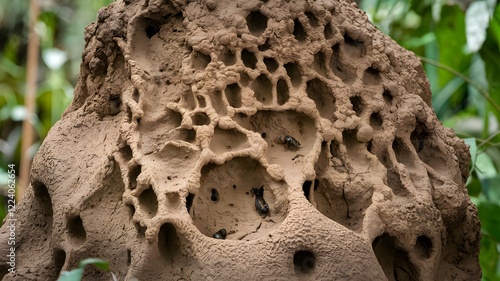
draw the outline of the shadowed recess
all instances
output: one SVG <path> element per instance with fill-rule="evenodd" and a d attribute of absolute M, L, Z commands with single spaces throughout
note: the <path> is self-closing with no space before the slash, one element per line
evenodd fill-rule
<path fill-rule="evenodd" d="M 361 41 L 354 39 L 346 32 L 344 35 L 344 47 L 347 54 L 353 58 L 359 58 L 365 55 L 365 47 L 363 43 Z"/>
<path fill-rule="evenodd" d="M 145 213 L 148 217 L 153 217 L 156 215 L 158 207 L 158 202 L 156 194 L 153 189 L 150 185 L 149 188 L 141 192 L 139 196 L 139 203 L 141 208 Z"/>
<path fill-rule="evenodd" d="M 326 40 L 332 39 L 334 35 L 334 33 L 331 23 L 332 22 L 328 22 L 324 27 L 324 35 Z"/>
<path fill-rule="evenodd" d="M 227 86 L 226 85 L 225 92 L 226 98 L 230 106 L 235 107 L 233 108 L 238 108 L 242 106 L 241 95 L 241 90 L 238 84 L 234 83 Z"/>
<path fill-rule="evenodd" d="M 315 71 L 324 77 L 327 77 L 326 58 L 325 53 L 323 52 L 319 52 L 314 55 L 313 67 Z"/>
<path fill-rule="evenodd" d="M 287 72 L 287 74 L 290 78 L 292 85 L 292 86 L 297 87 L 302 83 L 302 77 L 299 66 L 298 66 L 294 63 L 290 63 L 292 62 L 285 64 L 284 66 Z"/>
<path fill-rule="evenodd" d="M 265 66 L 266 64 L 267 69 L 269 72 L 273 72 L 277 70 L 279 66 L 278 62 L 275 59 L 266 57 L 263 59 Z"/>
<path fill-rule="evenodd" d="M 34 206 L 33 210 L 37 217 L 32 220 L 45 226 L 44 230 L 50 232 L 52 227 L 53 216 L 53 212 L 52 201 L 47 188 L 44 184 L 38 181 L 33 181 L 32 185 L 37 204 Z"/>
<path fill-rule="evenodd" d="M 240 78 L 239 82 L 241 86 L 246 87 L 252 79 L 249 77 L 247 73 L 243 72 L 240 73 Z"/>
<path fill-rule="evenodd" d="M 158 23 L 152 22 L 147 26 L 146 26 L 145 30 L 147 38 L 151 39 L 151 38 L 159 32 L 161 28 L 161 25 Z"/>
<path fill-rule="evenodd" d="M 321 117 L 328 119 L 332 118 L 333 114 L 336 110 L 335 99 L 333 93 L 330 89 L 324 82 L 317 78 L 308 81 L 306 85 L 306 90 L 308 97 L 314 101 Z"/>
<path fill-rule="evenodd" d="M 179 129 L 178 132 L 178 138 L 183 141 L 189 142 L 190 143 L 194 143 L 196 140 L 196 131 L 192 129 Z"/>
<path fill-rule="evenodd" d="M 116 95 L 110 95 L 109 100 L 109 111 L 111 115 L 115 115 L 119 113 L 121 111 L 121 107 L 122 103 L 121 96 L 118 94 L 114 94 Z"/>
<path fill-rule="evenodd" d="M 413 281 L 421 280 L 416 267 L 411 262 L 408 256 L 408 253 L 396 247 L 395 239 L 387 234 L 384 234 L 374 239 L 372 243 L 372 248 L 376 257 L 386 276 L 389 281 L 395 281 L 404 280 Z"/>
<path fill-rule="evenodd" d="M 66 252 L 62 249 L 54 249 L 54 251 L 52 257 L 52 258 L 54 262 L 54 270 L 55 276 L 59 276 L 64 265 L 66 260 Z"/>
<path fill-rule="evenodd" d="M 130 146 L 129 145 L 125 145 L 125 146 L 119 149 L 119 153 L 120 153 L 126 162 L 130 161 L 132 157 L 132 151 Z"/>
<path fill-rule="evenodd" d="M 137 187 L 137 178 L 141 172 L 142 166 L 134 163 L 135 164 L 130 165 L 128 173 L 128 177 L 129 181 L 128 180 L 129 185 L 128 187 L 133 190 L 134 189 Z"/>
<path fill-rule="evenodd" d="M 267 39 L 264 44 L 258 46 L 259 51 L 265 51 L 271 48 L 271 46 L 269 42 L 269 39 Z"/>
<path fill-rule="evenodd" d="M 199 95 L 196 96 L 198 102 L 198 106 L 202 108 L 206 107 L 206 102 L 204 97 Z"/>
<path fill-rule="evenodd" d="M 419 153 L 424 150 L 425 147 L 430 145 L 431 140 L 430 139 L 430 134 L 425 124 L 417 120 L 417 124 L 410 136 L 410 139 L 414 147 L 416 152 Z"/>
<path fill-rule="evenodd" d="M 234 65 L 236 62 L 236 57 L 235 52 L 226 48 L 219 54 L 218 60 L 223 62 L 226 66 Z"/>
<path fill-rule="evenodd" d="M 263 104 L 270 104 L 272 101 L 272 84 L 268 77 L 264 74 L 262 74 L 256 78 L 250 85 L 250 88 L 254 91 L 254 95 L 257 100 Z"/>
<path fill-rule="evenodd" d="M 210 120 L 206 113 L 202 112 L 198 112 L 194 114 L 192 118 L 193 125 L 197 125 L 201 126 L 202 125 L 206 125 L 210 124 Z"/>
<path fill-rule="evenodd" d="M 370 126 L 375 130 L 380 130 L 382 126 L 383 122 L 381 115 L 377 112 L 375 112 L 371 114 L 370 119 Z"/>
<path fill-rule="evenodd" d="M 314 253 L 308 250 L 300 250 L 295 253 L 293 257 L 294 269 L 296 274 L 300 275 L 304 274 L 308 274 L 312 272 L 315 268 L 316 266 L 316 259 Z"/>
<path fill-rule="evenodd" d="M 376 154 L 377 157 L 381 163 L 387 170 L 386 178 L 387 180 L 387 184 L 392 190 L 395 195 L 404 197 L 409 195 L 409 191 L 405 188 L 402 182 L 399 172 L 395 166 L 390 161 L 388 152 L 385 149 Z"/>
<path fill-rule="evenodd" d="M 353 82 L 357 77 L 355 70 L 350 67 L 346 62 L 341 54 L 341 49 L 338 43 L 331 47 L 333 52 L 330 61 L 330 68 L 333 72 L 335 76 L 339 77 L 343 82 L 349 84 Z"/>
<path fill-rule="evenodd" d="M 247 25 L 249 30 L 254 36 L 258 37 L 266 30 L 268 18 L 258 11 L 252 11 L 246 18 Z"/>
<path fill-rule="evenodd" d="M 257 61 L 257 59 L 254 53 L 251 52 L 246 49 L 243 49 L 241 52 L 241 58 L 245 66 L 252 69 L 255 69 Z"/>
<path fill-rule="evenodd" d="M 311 12 L 305 12 L 305 14 L 307 17 L 312 28 L 313 27 L 317 27 L 319 25 L 318 20 L 315 15 Z"/>
<path fill-rule="evenodd" d="M 405 142 L 400 138 L 396 137 L 393 142 L 392 144 L 392 148 L 395 154 L 396 158 L 398 162 L 403 164 L 407 167 L 413 167 L 414 165 L 414 160 L 412 157 L 412 151 L 410 151 Z"/>
<path fill-rule="evenodd" d="M 193 65 L 192 65 L 194 69 L 199 70 L 204 70 L 208 65 L 211 61 L 211 60 L 210 56 L 199 52 L 194 52 L 192 58 Z"/>
<path fill-rule="evenodd" d="M 158 234 L 158 247 L 160 254 L 164 261 L 173 262 L 178 255 L 180 255 L 180 241 L 178 236 L 176 230 L 175 226 L 170 223 L 166 223 L 162 225 Z"/>
<path fill-rule="evenodd" d="M 86 233 L 85 229 L 83 225 L 83 222 L 80 216 L 76 216 L 76 217 L 69 219 L 67 223 L 67 230 L 70 237 L 75 243 L 80 244 L 84 243 L 86 239 Z"/>
<path fill-rule="evenodd" d="M 276 85 L 277 101 L 279 105 L 282 105 L 286 103 L 289 99 L 290 98 L 288 85 L 286 81 L 283 79 L 279 79 Z"/>
<path fill-rule="evenodd" d="M 362 98 L 359 96 L 352 96 L 354 97 L 350 97 L 350 101 L 352 105 L 352 109 L 355 111 L 357 116 L 360 116 L 362 113 L 364 109 L 364 104 Z"/>
<path fill-rule="evenodd" d="M 293 34 L 297 40 L 301 43 L 305 41 L 307 37 L 307 33 L 305 31 L 303 26 L 299 20 L 295 18 L 294 23 L 294 27 Z"/>
<path fill-rule="evenodd" d="M 193 202 L 193 201 L 195 197 L 195 195 L 191 193 L 190 192 L 186 198 L 186 208 L 188 213 L 190 212 Z"/>
<path fill-rule="evenodd" d="M 145 233 L 147 229 L 147 227 L 141 226 L 139 222 L 135 222 L 134 224 L 135 230 L 136 228 L 137 235 L 139 238 L 143 238 L 145 237 Z"/>
<path fill-rule="evenodd" d="M 391 105 L 392 105 L 393 100 L 393 96 L 391 92 L 388 89 L 384 88 L 383 97 L 384 100 L 386 104 L 390 106 Z"/>
<path fill-rule="evenodd" d="M 365 70 L 362 80 L 365 85 L 369 86 L 373 86 L 378 85 L 381 83 L 380 71 L 374 68 L 370 67 L 369 68 Z"/>
<path fill-rule="evenodd" d="M 414 246 L 413 252 L 417 255 L 417 257 L 421 259 L 427 259 L 431 257 L 432 250 L 433 246 L 432 240 L 428 237 L 424 235 L 418 237 Z"/>
<path fill-rule="evenodd" d="M 218 114 L 222 116 L 226 115 L 227 111 L 227 109 L 223 101 L 222 91 L 216 91 L 210 94 L 210 101 L 213 108 Z"/>
<path fill-rule="evenodd" d="M 310 200 L 311 188 L 312 187 L 314 192 L 315 191 L 316 191 L 319 184 L 319 180 L 317 179 L 314 180 L 314 186 L 312 181 L 305 181 L 302 186 L 303 193 L 307 200 Z"/>

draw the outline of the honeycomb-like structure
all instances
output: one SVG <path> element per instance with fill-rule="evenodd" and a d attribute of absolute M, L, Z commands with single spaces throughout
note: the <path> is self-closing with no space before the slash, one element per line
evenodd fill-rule
<path fill-rule="evenodd" d="M 8 274 L 4 254 L 0 260 L 3 280 L 52 280 L 88 256 L 106 259 L 119 280 L 479 280 L 481 275 L 478 263 L 479 223 L 474 205 L 469 200 L 464 183 L 467 177 L 469 158 L 465 144 L 439 122 L 430 107 L 430 88 L 417 58 L 377 30 L 351 1 L 260 0 L 197 0 L 119 0 L 99 12 L 98 20 L 86 28 L 86 45 L 74 101 L 50 133 L 33 162 L 31 185 L 18 210 L 17 272 Z M 110 280 L 110 275 L 88 267 L 84 280 Z M 6 247 L 9 233 L 5 225 L 1 233 L 2 247 Z"/>

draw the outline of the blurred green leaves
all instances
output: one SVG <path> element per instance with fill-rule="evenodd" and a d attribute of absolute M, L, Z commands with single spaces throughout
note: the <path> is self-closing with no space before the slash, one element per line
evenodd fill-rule
<path fill-rule="evenodd" d="M 24 119 L 30 118 L 35 129 L 36 141 L 29 150 L 32 157 L 50 129 L 60 117 L 72 99 L 84 44 L 83 28 L 96 19 L 98 9 L 112 2 L 112 0 L 92 0 L 84 1 L 50 0 L 40 2 L 41 8 L 39 19 L 36 23 L 36 30 L 40 38 L 40 48 L 41 58 L 38 69 L 38 88 L 36 100 L 37 108 L 34 116 L 28 116 L 24 103 L 26 79 L 26 50 L 28 39 L 29 1 L 22 1 L 0 0 L 0 153 L 0 194 L 5 192 L 7 183 L 4 179 L 6 165 L 11 163 L 20 164 L 21 127 Z"/>

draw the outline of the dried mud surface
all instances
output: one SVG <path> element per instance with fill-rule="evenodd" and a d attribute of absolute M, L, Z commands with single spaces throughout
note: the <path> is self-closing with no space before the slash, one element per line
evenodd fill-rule
<path fill-rule="evenodd" d="M 17 209 L 17 273 L 7 273 L 6 255 L 0 256 L 2 280 L 55 280 L 61 271 L 73 268 L 84 258 L 97 257 L 107 260 L 119 280 L 480 280 L 478 260 L 480 231 L 476 208 L 469 200 L 464 183 L 468 173 L 469 158 L 466 145 L 438 121 L 431 108 L 429 86 L 419 60 L 373 27 L 365 14 L 349 1 L 207 0 L 201 1 L 119 0 L 99 12 L 97 21 L 85 29 L 86 46 L 74 100 L 60 121 L 54 126 L 34 159 L 30 188 Z M 110 276 L 90 267 L 85 271 L 84 280 L 110 280 Z M 4 225 L 0 232 L 1 252 L 6 253 L 8 230 Z"/>

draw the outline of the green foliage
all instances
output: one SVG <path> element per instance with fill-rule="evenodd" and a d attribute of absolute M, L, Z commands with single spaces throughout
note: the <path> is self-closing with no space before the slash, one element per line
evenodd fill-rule
<path fill-rule="evenodd" d="M 109 271 L 109 263 L 106 261 L 100 259 L 94 258 L 89 258 L 79 262 L 79 267 L 70 271 L 63 271 L 58 279 L 58 281 L 80 281 L 83 275 L 86 266 L 88 265 L 92 265 L 103 271 Z M 113 280 L 117 280 L 114 274 L 112 273 Z"/>
<path fill-rule="evenodd" d="M 420 56 L 431 85 L 433 96 L 433 105 L 438 117 L 446 126 L 454 129 L 470 147 L 472 161 L 467 187 L 472 200 L 477 205 L 482 228 L 480 262 L 483 272 L 483 280 L 500 280 L 500 261 L 499 257 L 500 241 L 500 176 L 498 172 L 500 168 L 500 76 L 500 5 L 493 0 L 475 0 L 466 5 L 467 1 L 365 0 L 360 3 L 376 25 L 400 44 Z"/>
<path fill-rule="evenodd" d="M 41 11 L 35 27 L 40 38 L 40 57 L 38 71 L 38 89 L 36 99 L 37 108 L 35 114 L 31 119 L 35 132 L 36 139 L 29 151 L 29 156 L 33 156 L 50 129 L 60 118 L 63 112 L 72 99 L 84 44 L 83 33 L 84 27 L 96 19 L 97 10 L 102 7 L 112 2 L 112 0 L 99 0 L 77 1 L 59 0 L 55 1 L 40 1 Z M 22 1 L 0 0 L 0 174 L 0 195 L 5 195 L 7 188 L 7 175 L 6 168 L 8 164 L 14 164 L 19 167 L 20 157 L 21 135 L 22 121 L 28 118 L 24 98 L 26 87 L 26 51 L 28 39 L 29 1 Z M 5 213 L 4 202 L 0 199 L 0 220 Z"/>

